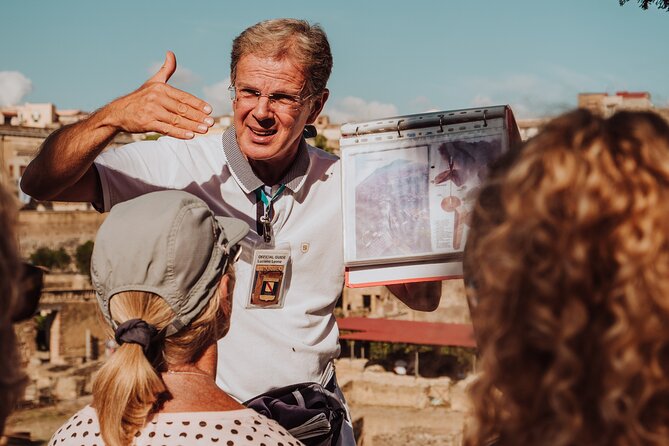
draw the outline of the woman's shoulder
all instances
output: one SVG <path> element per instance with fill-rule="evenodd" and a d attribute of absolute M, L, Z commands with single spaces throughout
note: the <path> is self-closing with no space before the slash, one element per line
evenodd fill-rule
<path fill-rule="evenodd" d="M 222 411 L 161 413 L 153 415 L 136 436 L 135 445 L 151 444 L 159 439 L 162 444 L 174 445 L 189 444 L 196 441 L 214 444 L 227 444 L 231 441 L 236 445 L 270 445 L 297 446 L 302 444 L 276 422 L 250 409 L 245 408 L 240 410 Z M 103 446 L 96 411 L 90 406 L 86 406 L 64 423 L 49 442 L 49 446 L 76 444 Z"/>
<path fill-rule="evenodd" d="M 53 435 L 48 445 L 71 444 L 77 442 L 80 444 L 101 444 L 99 424 L 95 410 L 90 406 L 85 406 L 64 423 Z"/>
<path fill-rule="evenodd" d="M 262 444 L 271 445 L 297 446 L 302 444 L 276 422 L 250 409 L 244 409 L 225 411 L 159 413 L 152 417 L 142 430 L 138 439 L 158 439 L 165 440 L 173 438 L 186 444 L 192 441 L 201 441 L 215 443 L 225 440 L 226 442 L 231 441 L 237 445 L 258 445 Z"/>

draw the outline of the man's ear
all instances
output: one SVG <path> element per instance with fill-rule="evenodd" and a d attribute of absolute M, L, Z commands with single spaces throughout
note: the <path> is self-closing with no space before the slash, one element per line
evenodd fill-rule
<path fill-rule="evenodd" d="M 326 87 L 313 101 L 313 105 L 312 110 L 307 120 L 306 124 L 312 124 L 316 119 L 322 111 L 327 100 L 329 96 L 329 91 Z"/>

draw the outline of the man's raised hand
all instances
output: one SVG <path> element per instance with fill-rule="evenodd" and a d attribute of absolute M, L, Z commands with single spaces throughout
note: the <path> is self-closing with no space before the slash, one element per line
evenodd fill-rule
<path fill-rule="evenodd" d="M 163 66 L 137 90 L 116 100 L 109 104 L 111 123 L 120 130 L 133 133 L 156 132 L 182 139 L 192 139 L 196 133 L 205 134 L 215 121 L 209 115 L 212 110 L 211 106 L 197 97 L 166 84 L 176 70 L 176 59 L 173 52 L 168 51 Z"/>

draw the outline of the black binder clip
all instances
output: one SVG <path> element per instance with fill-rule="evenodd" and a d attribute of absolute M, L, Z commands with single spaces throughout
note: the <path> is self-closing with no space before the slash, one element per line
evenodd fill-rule
<path fill-rule="evenodd" d="M 317 130 L 315 126 L 311 125 L 307 125 L 304 127 L 303 134 L 304 138 L 312 138 L 317 136 Z"/>

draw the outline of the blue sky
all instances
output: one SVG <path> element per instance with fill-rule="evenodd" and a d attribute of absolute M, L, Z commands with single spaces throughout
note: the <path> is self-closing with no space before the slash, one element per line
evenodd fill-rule
<path fill-rule="evenodd" d="M 213 103 L 218 114 L 228 112 L 229 51 L 232 39 L 246 27 L 261 20 L 278 17 L 297 17 L 320 23 L 329 35 L 335 66 L 328 86 L 332 92 L 325 111 L 339 122 L 380 118 L 393 115 L 509 103 L 519 117 L 549 116 L 575 106 L 577 92 L 650 91 L 655 106 L 669 106 L 669 59 L 665 45 L 669 40 L 669 12 L 654 9 L 642 11 L 633 0 L 622 8 L 616 0 L 544 0 L 334 1 L 260 0 L 252 2 L 208 1 L 73 0 L 53 1 L 22 0 L 3 3 L 0 31 L 0 105 L 27 102 L 54 102 L 58 108 L 76 108 L 90 111 L 138 87 L 160 65 L 168 48 L 176 53 L 178 65 L 172 84 Z"/>

